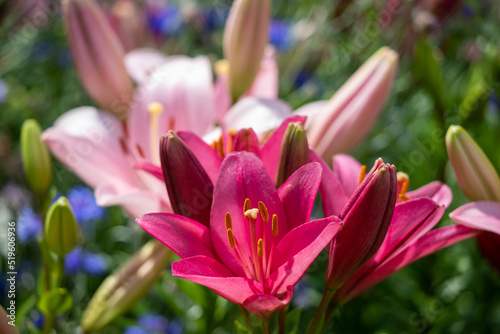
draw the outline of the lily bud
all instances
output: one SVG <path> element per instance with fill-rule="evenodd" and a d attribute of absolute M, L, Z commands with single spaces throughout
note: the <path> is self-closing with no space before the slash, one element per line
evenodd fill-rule
<path fill-rule="evenodd" d="M 9 310 L 9 316 L 7 313 L 0 304 L 0 333 L 5 334 L 18 334 L 18 332 L 15 326 L 15 308 L 16 307 L 11 304 L 6 308 L 9 309 L 9 308 L 12 310 Z"/>
<path fill-rule="evenodd" d="M 60 197 L 56 202 L 52 204 L 48 211 L 45 224 L 45 238 L 47 246 L 50 250 L 59 255 L 63 256 L 71 251 L 76 246 L 78 239 L 78 225 L 68 200 L 64 197 Z"/>
<path fill-rule="evenodd" d="M 252 128 L 242 129 L 236 133 L 234 137 L 233 146 L 233 151 L 245 151 L 254 153 L 259 155 L 259 140 L 257 135 Z"/>
<path fill-rule="evenodd" d="M 174 212 L 175 213 L 200 222 L 208 226 L 210 218 L 210 212 L 212 201 L 214 186 L 208 175 L 194 154 L 181 138 L 173 131 L 169 131 L 169 133 L 161 138 L 160 149 L 160 157 L 163 174 L 171 205 Z"/>
<path fill-rule="evenodd" d="M 21 132 L 21 153 L 24 171 L 28 183 L 33 192 L 40 198 L 44 198 L 48 191 L 51 185 L 52 169 L 50 157 L 46 147 L 41 138 L 41 129 L 38 123 L 32 119 L 28 119 L 23 124 Z"/>
<path fill-rule="evenodd" d="M 472 201 L 479 201 L 483 200 L 500 201 L 500 178 L 494 167 L 481 149 L 466 131 L 461 126 L 450 126 L 446 136 L 446 143 L 449 158 L 458 182 L 465 195 Z"/>
<path fill-rule="evenodd" d="M 283 184 L 293 173 L 301 167 L 310 162 L 310 158 L 309 147 L 305 130 L 301 122 L 294 122 L 289 123 L 282 140 L 278 170 L 277 171 L 276 186 L 277 188 Z"/>
<path fill-rule="evenodd" d="M 134 91 L 132 80 L 128 74 L 123 60 L 125 53 L 120 41 L 110 24 L 101 8 L 92 0 L 63 0 L 63 7 L 64 20 L 68 33 L 68 40 L 77 72 L 82 83 L 87 92 L 101 107 L 122 119 L 126 119 L 128 112 L 128 106 Z"/>
<path fill-rule="evenodd" d="M 344 227 L 331 242 L 329 246 L 329 261 L 326 274 L 325 283 L 329 289 L 337 289 L 358 269 L 375 254 L 386 236 L 394 212 L 397 196 L 397 179 L 395 167 L 385 163 L 379 158 L 370 172 L 359 185 L 345 206 L 340 216 L 344 223 Z"/>
<path fill-rule="evenodd" d="M 223 46 L 225 58 L 229 60 L 229 88 L 234 100 L 235 101 L 249 89 L 256 75 L 257 75 L 268 39 L 270 15 L 270 0 L 234 0 L 225 28 Z"/>
<path fill-rule="evenodd" d="M 98 289 L 90 301 L 82 317 L 82 326 L 85 333 L 90 332 L 99 331 L 116 317 L 128 310 L 140 300 L 158 280 L 169 261 L 171 256 L 171 250 L 156 240 L 152 240 L 145 245 L 111 275 L 107 277 Z"/>
<path fill-rule="evenodd" d="M 398 67 L 398 54 L 390 48 L 383 47 L 370 57 L 329 100 L 313 119 L 308 131 L 308 136 L 311 147 L 325 160 L 331 159 L 332 155 L 339 153 L 347 153 L 353 150 L 369 133 L 378 118 L 389 95 Z"/>

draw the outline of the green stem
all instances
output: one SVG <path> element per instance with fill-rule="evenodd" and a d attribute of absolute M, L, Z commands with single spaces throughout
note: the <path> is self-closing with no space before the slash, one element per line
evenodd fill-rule
<path fill-rule="evenodd" d="M 285 334 L 286 320 L 286 318 L 287 312 L 285 307 L 284 309 L 280 310 L 279 315 L 279 322 L 278 333 L 281 334 Z"/>
<path fill-rule="evenodd" d="M 335 291 L 335 290 L 326 288 L 325 290 L 320 303 L 317 309 L 314 317 L 309 327 L 308 333 L 310 334 L 314 334 L 317 332 L 318 328 L 322 328 L 322 325 L 324 321 L 325 313 L 327 309 L 328 305 L 332 298 Z"/>
<path fill-rule="evenodd" d="M 45 317 L 45 319 L 43 329 L 43 334 L 50 334 L 52 330 L 54 323 L 54 315 L 52 314 L 47 314 Z"/>
<path fill-rule="evenodd" d="M 262 330 L 263 334 L 271 334 L 270 327 L 270 323 L 269 318 L 263 318 L 262 321 Z"/>
<path fill-rule="evenodd" d="M 246 322 L 250 329 L 251 329 L 252 333 L 254 333 L 254 327 L 251 320 L 248 312 L 244 307 L 240 306 L 239 307 L 241 312 Z"/>
<path fill-rule="evenodd" d="M 322 328 L 322 332 L 325 333 L 328 325 L 330 323 L 332 319 L 337 306 L 338 306 L 336 303 L 332 302 L 330 302 L 325 313 L 325 319 Z"/>

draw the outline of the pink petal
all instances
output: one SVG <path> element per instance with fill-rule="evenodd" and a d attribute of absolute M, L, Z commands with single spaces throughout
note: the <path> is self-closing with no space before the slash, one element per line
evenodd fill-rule
<path fill-rule="evenodd" d="M 209 288 L 224 298 L 232 302 L 240 305 L 244 303 L 246 299 L 256 294 L 262 294 L 264 290 L 262 284 L 252 279 L 241 277 L 234 277 L 234 274 L 224 265 L 211 257 L 203 256 L 195 256 L 183 260 L 172 263 L 172 272 L 174 276 L 180 277 L 205 286 Z"/>
<path fill-rule="evenodd" d="M 271 275 L 267 278 L 265 283 L 266 291 L 273 295 L 280 295 L 284 293 L 289 285 L 295 285 L 305 273 L 317 256 L 333 238 L 343 225 L 341 221 L 338 217 L 333 216 L 326 218 L 317 220 L 303 224 L 287 233 L 277 245 L 273 256 L 271 270 Z"/>
<path fill-rule="evenodd" d="M 452 194 L 451 190 L 447 185 L 442 183 L 439 181 L 434 181 L 406 194 L 406 196 L 412 199 L 418 198 L 425 197 L 429 198 L 441 205 L 445 206 L 447 208 L 450 204 L 452 200 Z"/>
<path fill-rule="evenodd" d="M 289 285 L 286 289 L 286 295 L 281 300 L 275 297 L 267 294 L 258 294 L 251 296 L 246 300 L 244 301 L 243 306 L 250 312 L 259 317 L 268 318 L 273 315 L 276 311 L 280 310 L 287 306 L 290 302 L 292 298 L 294 290 L 294 286 Z"/>
<path fill-rule="evenodd" d="M 171 59 L 159 67 L 153 72 L 146 83 L 140 87 L 134 99 L 128 123 L 128 130 L 133 141 L 139 145 L 149 161 L 156 161 L 158 153 L 158 149 L 151 153 L 150 131 L 157 131 L 157 143 L 162 135 L 171 129 L 177 130 L 189 130 L 201 136 L 212 129 L 215 117 L 214 112 L 214 96 L 211 67 L 207 58 L 203 57 L 193 58 L 179 56 Z M 158 129 L 150 129 L 150 118 L 148 107 L 151 102 L 159 102 L 163 107 L 163 111 L 159 117 Z"/>
<path fill-rule="evenodd" d="M 435 202 L 427 198 L 422 198 L 411 200 L 397 204 L 393 216 L 390 227 L 382 244 L 374 257 L 367 262 L 375 264 L 387 261 L 404 250 L 429 231 L 439 222 L 445 210 L 445 208 L 436 204 Z"/>
<path fill-rule="evenodd" d="M 472 202 L 464 205 L 458 208 L 449 215 L 451 219 L 458 223 L 475 229 L 487 231 L 500 234 L 500 203 L 491 201 L 481 201 L 477 202 Z"/>
<path fill-rule="evenodd" d="M 261 98 L 274 99 L 278 98 L 278 68 L 276 60 L 276 51 L 273 47 L 268 45 L 266 49 L 262 59 L 260 68 L 249 90 L 246 92 L 244 96 L 252 96 Z"/>
<path fill-rule="evenodd" d="M 490 263 L 494 267 L 500 272 L 500 255 L 498 251 L 498 245 L 500 245 L 500 235 L 493 233 L 489 232 L 485 232 L 478 235 L 477 240 L 479 248 L 482 254 Z"/>
<path fill-rule="evenodd" d="M 251 152 L 259 156 L 260 152 L 259 140 L 257 134 L 250 128 L 248 129 L 242 129 L 238 131 L 234 137 L 233 147 L 233 151 L 244 151 Z M 231 140 L 231 136 L 230 134 L 228 140 Z"/>
<path fill-rule="evenodd" d="M 284 209 L 290 229 L 293 229 L 298 226 L 309 221 L 313 205 L 317 194 L 321 179 L 321 166 L 317 163 L 310 163 L 298 169 L 278 190 L 278 193 Z"/>
<path fill-rule="evenodd" d="M 320 190 L 324 216 L 340 215 L 349 198 L 345 193 L 342 185 L 336 175 L 320 157 L 312 150 L 310 150 L 311 161 L 320 163 L 322 170 L 322 179 L 320 185 Z"/>
<path fill-rule="evenodd" d="M 81 107 L 69 111 L 58 118 L 53 127 L 43 133 L 42 138 L 53 154 L 71 170 L 90 186 L 94 188 L 106 184 L 115 184 L 132 187 L 142 187 L 141 181 L 134 172 L 122 149 L 119 140 L 123 137 L 122 126 L 119 120 L 109 114 L 90 107 Z"/>
<path fill-rule="evenodd" d="M 209 229 L 200 223 L 179 215 L 166 213 L 151 213 L 138 218 L 136 221 L 143 229 L 171 249 L 182 258 L 186 258 L 199 255 L 217 258 L 212 242 Z"/>
<path fill-rule="evenodd" d="M 338 154 L 333 157 L 333 171 L 341 183 L 344 189 L 345 194 L 349 197 L 354 193 L 359 184 L 359 178 L 361 169 L 361 165 L 356 159 L 349 155 L 345 154 Z"/>
<path fill-rule="evenodd" d="M 434 230 L 425 235 L 404 251 L 389 261 L 384 263 L 371 272 L 360 278 L 357 273 L 347 282 L 345 286 L 341 288 L 342 302 L 348 301 L 367 289 L 381 281 L 400 269 L 417 260 L 423 257 L 462 240 L 475 236 L 480 232 L 465 226 L 456 225 L 452 226 L 448 226 Z M 343 289 L 351 287 L 348 292 Z"/>
<path fill-rule="evenodd" d="M 178 134 L 180 138 L 184 141 L 194 154 L 199 161 L 202 166 L 205 170 L 213 183 L 215 183 L 216 179 L 217 179 L 222 161 L 222 159 L 214 149 L 195 134 L 191 132 L 183 131 L 179 131 Z"/>
<path fill-rule="evenodd" d="M 152 175 L 158 179 L 158 180 L 163 181 L 163 175 L 161 167 L 159 167 L 151 163 L 147 162 L 139 162 L 141 163 L 137 163 L 133 166 L 137 169 L 142 170 Z"/>
<path fill-rule="evenodd" d="M 216 80 L 214 90 L 215 115 L 219 123 L 222 123 L 225 115 L 231 107 L 232 102 L 232 98 L 229 92 L 228 83 L 228 75 L 219 75 Z"/>
<path fill-rule="evenodd" d="M 249 232 L 248 222 L 243 215 L 243 206 L 246 198 L 250 199 L 252 208 L 256 208 L 259 201 L 263 202 L 267 208 L 270 218 L 275 213 L 278 218 L 278 231 L 277 242 L 288 232 L 288 223 L 280 199 L 272 181 L 267 173 L 263 164 L 257 156 L 252 153 L 244 152 L 233 152 L 224 159 L 219 176 L 215 184 L 210 222 L 210 229 L 215 248 L 223 263 L 227 265 L 234 273 L 240 276 L 244 276 L 244 272 L 234 254 L 234 250 L 230 248 L 225 225 L 225 216 L 228 211 L 232 215 L 233 234 L 247 255 L 252 255 Z M 265 230 L 267 241 L 272 239 L 272 224 L 267 222 Z M 263 224 L 259 215 L 257 225 Z M 270 249 L 270 244 L 266 247 Z"/>
<path fill-rule="evenodd" d="M 307 117 L 307 121 L 305 125 L 305 129 L 308 130 L 313 121 L 316 115 L 317 115 L 323 111 L 326 106 L 327 106 L 328 102 L 327 100 L 319 100 L 321 101 L 316 101 L 308 103 L 300 107 L 294 111 L 293 110 L 293 115 L 298 116 L 303 116 Z"/>
<path fill-rule="evenodd" d="M 141 85 L 146 83 L 151 73 L 158 67 L 164 63 L 168 61 L 168 58 L 164 54 L 157 50 L 148 48 L 142 48 L 131 51 L 125 55 L 124 60 L 126 68 L 129 74 L 132 78 L 137 84 Z"/>
<path fill-rule="evenodd" d="M 231 130 L 237 131 L 246 128 L 251 128 L 259 135 L 271 130 L 275 129 L 282 123 L 284 119 L 290 116 L 291 112 L 290 106 L 283 101 L 275 99 L 265 99 L 253 97 L 248 97 L 239 100 L 236 104 L 234 104 L 225 116 L 223 122 L 223 127 L 226 131 Z"/>
<path fill-rule="evenodd" d="M 277 171 L 279 163 L 282 140 L 289 123 L 294 122 L 305 122 L 305 117 L 301 116 L 295 116 L 287 119 L 283 121 L 279 127 L 272 133 L 266 141 L 261 148 L 260 153 L 260 157 L 266 168 L 268 173 L 274 182 L 275 182 L 277 175 Z"/>

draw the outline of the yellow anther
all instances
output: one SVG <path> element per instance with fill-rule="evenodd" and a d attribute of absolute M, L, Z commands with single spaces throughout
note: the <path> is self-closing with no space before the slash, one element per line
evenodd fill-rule
<path fill-rule="evenodd" d="M 225 215 L 225 223 L 226 229 L 232 229 L 232 218 L 230 213 L 228 211 Z"/>
<path fill-rule="evenodd" d="M 250 209 L 246 211 L 245 210 L 244 217 L 248 219 L 249 217 L 254 220 L 256 220 L 259 212 L 259 209 L 255 208 L 254 209 Z"/>
<path fill-rule="evenodd" d="M 147 108 L 149 113 L 153 115 L 157 115 L 161 114 L 163 110 L 163 106 L 161 103 L 157 102 L 152 102 L 150 103 L 149 103 Z"/>
<path fill-rule="evenodd" d="M 230 136 L 234 137 L 237 133 L 237 131 L 233 129 L 230 129 L 227 131 Z"/>
<path fill-rule="evenodd" d="M 264 252 L 263 247 L 263 240 L 262 238 L 258 240 L 257 247 L 257 253 L 259 257 L 263 257 Z"/>
<path fill-rule="evenodd" d="M 278 234 L 278 218 L 276 214 L 273 214 L 272 219 L 272 232 L 274 236 L 277 236 Z"/>
<path fill-rule="evenodd" d="M 251 203 L 249 198 L 246 198 L 244 204 L 243 212 L 245 215 L 245 212 L 251 209 Z"/>
<path fill-rule="evenodd" d="M 269 219 L 269 214 L 267 209 L 263 202 L 259 201 L 258 203 L 259 211 L 261 215 L 262 219 L 265 222 L 263 223 L 267 223 Z"/>
<path fill-rule="evenodd" d="M 158 102 L 150 102 L 147 107 L 149 114 L 149 133 L 150 147 L 150 151 L 152 155 L 152 162 L 160 166 L 159 155 L 153 154 L 158 151 L 159 126 L 159 121 L 160 115 L 163 111 L 163 105 Z"/>
<path fill-rule="evenodd" d="M 360 171 L 358 182 L 359 185 L 364 179 L 366 174 L 366 169 L 367 171 L 366 165 L 362 165 Z"/>
<path fill-rule="evenodd" d="M 228 239 L 230 247 L 234 249 L 235 247 L 235 240 L 233 232 L 231 228 L 227 229 L 227 231 Z"/>
<path fill-rule="evenodd" d="M 408 192 L 410 182 L 409 177 L 406 173 L 402 172 L 398 172 L 397 175 L 397 179 L 399 191 L 399 199 L 405 201 L 410 199 L 406 196 L 406 194 L 407 190 Z"/>
<path fill-rule="evenodd" d="M 217 76 L 223 76 L 228 74 L 229 72 L 230 65 L 228 60 L 224 59 L 222 59 L 215 62 L 214 66 L 214 70 Z"/>

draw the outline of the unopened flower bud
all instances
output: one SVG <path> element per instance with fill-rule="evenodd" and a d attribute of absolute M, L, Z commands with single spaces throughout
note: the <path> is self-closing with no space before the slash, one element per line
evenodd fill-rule
<path fill-rule="evenodd" d="M 283 138 L 281 147 L 279 164 L 277 172 L 276 185 L 278 187 L 282 185 L 293 173 L 301 167 L 310 162 L 310 156 L 308 143 L 306 133 L 301 122 L 293 122 L 289 123 Z"/>
<path fill-rule="evenodd" d="M 45 224 L 45 238 L 47 246 L 50 250 L 59 255 L 63 256 L 71 251 L 76 246 L 78 239 L 78 225 L 68 200 L 64 197 L 60 197 L 56 202 L 52 204 L 48 211 Z"/>

